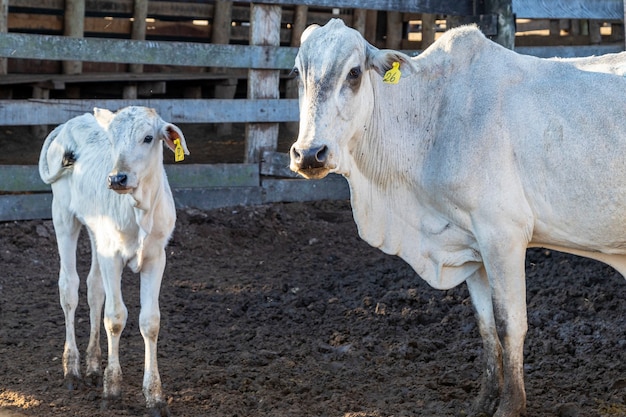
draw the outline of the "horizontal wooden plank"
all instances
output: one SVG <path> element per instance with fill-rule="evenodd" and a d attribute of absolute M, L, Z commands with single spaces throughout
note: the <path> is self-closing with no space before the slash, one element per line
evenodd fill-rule
<path fill-rule="evenodd" d="M 512 0 L 512 9 L 518 18 L 578 19 L 619 20 L 624 20 L 624 5 L 623 0 Z"/>
<path fill-rule="evenodd" d="M 166 164 L 165 168 L 171 188 L 196 188 L 219 187 L 254 187 L 260 185 L 259 171 L 257 164 Z"/>
<path fill-rule="evenodd" d="M 236 99 L 232 100 L 220 99 L 149 99 L 127 100 L 82 100 L 78 99 L 34 100 L 0 100 L 0 125 L 51 125 L 63 123 L 71 118 L 85 113 L 92 112 L 94 107 L 106 108 L 115 111 L 128 105 L 140 105 L 154 108 L 160 114 L 163 119 L 173 123 L 241 123 L 254 122 L 258 123 L 289 122 L 297 121 L 299 116 L 297 99 L 264 99 L 252 100 Z"/>
<path fill-rule="evenodd" d="M 23 165 L 0 165 L 0 193 L 5 192 L 31 192 L 50 191 L 50 186 L 41 180 L 37 166 Z"/>
<path fill-rule="evenodd" d="M 173 192 L 176 205 L 177 208 L 194 208 L 203 210 L 242 205 L 257 205 L 263 203 L 263 195 L 261 186 L 255 187 L 217 187 L 189 189 L 174 189 Z"/>
<path fill-rule="evenodd" d="M 340 175 L 332 174 L 321 180 L 291 179 L 263 179 L 262 184 L 264 191 L 264 203 L 280 202 L 312 201 L 329 199 L 333 200 L 350 198 L 350 193 L 347 181 Z"/>
<path fill-rule="evenodd" d="M 435 13 L 457 15 L 471 15 L 473 11 L 473 0 L 359 0 L 358 7 L 363 9 L 396 11 L 403 12 L 430 13 Z M 354 8 L 357 4 L 352 0 L 263 0 L 262 3 L 278 5 L 291 5 L 295 4 L 320 7 L 343 8 Z"/>
<path fill-rule="evenodd" d="M 80 61 L 126 63 L 212 67 L 269 69 L 292 69 L 297 48 L 271 46 L 237 45 L 221 45 L 204 43 L 126 40 L 98 38 L 73 38 L 60 36 L 8 33 L 0 33 L 0 57 L 57 60 L 75 60 Z"/>
<path fill-rule="evenodd" d="M 262 156 L 261 167 L 261 175 L 290 178 L 298 178 L 297 174 L 290 170 L 289 166 L 290 164 L 290 156 L 285 153 L 281 153 L 273 151 L 265 151 Z"/>
<path fill-rule="evenodd" d="M 582 57 L 596 55 L 596 56 L 611 53 L 623 52 L 623 45 L 580 45 L 578 46 L 557 46 L 549 47 L 545 46 L 537 47 L 515 47 L 515 52 L 522 54 L 545 58 L 560 57 L 565 58 Z"/>
<path fill-rule="evenodd" d="M 35 194 L 0 195 L 0 221 L 24 220 L 37 219 L 50 219 L 51 215 L 52 193 L 38 193 Z"/>

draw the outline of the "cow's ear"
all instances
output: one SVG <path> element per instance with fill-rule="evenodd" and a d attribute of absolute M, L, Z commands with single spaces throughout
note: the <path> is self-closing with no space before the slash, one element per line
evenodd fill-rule
<path fill-rule="evenodd" d="M 320 27 L 318 24 L 313 24 L 309 26 L 303 31 L 300 40 L 301 45 L 310 35 L 313 31 Z"/>
<path fill-rule="evenodd" d="M 100 108 L 94 107 L 93 112 L 94 112 L 94 116 L 99 125 L 104 129 L 107 129 L 115 114 L 107 109 Z"/>
<path fill-rule="evenodd" d="M 182 132 L 176 125 L 169 123 L 165 123 L 161 130 L 161 137 L 168 148 L 174 152 L 176 152 L 177 145 L 181 146 L 185 155 L 189 155 L 190 154 L 188 149 L 186 143 L 184 136 Z M 179 144 L 176 143 L 177 138 L 179 140 Z"/>
<path fill-rule="evenodd" d="M 418 68 L 414 61 L 407 55 L 401 52 L 393 50 L 380 50 L 371 45 L 368 44 L 366 54 L 369 67 L 377 72 L 381 77 L 385 77 L 386 73 L 393 68 L 396 63 L 402 77 L 406 77 L 418 72 Z"/>

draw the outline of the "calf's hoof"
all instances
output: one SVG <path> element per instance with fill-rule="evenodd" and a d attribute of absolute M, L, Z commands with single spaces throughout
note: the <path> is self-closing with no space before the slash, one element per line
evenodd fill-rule
<path fill-rule="evenodd" d="M 77 390 L 82 386 L 82 382 L 80 376 L 68 374 L 69 375 L 65 375 L 63 383 L 67 390 L 72 391 Z"/>
<path fill-rule="evenodd" d="M 165 402 L 161 402 L 163 403 L 159 403 L 154 406 L 150 408 L 148 413 L 150 417 L 172 417 L 172 414 L 168 406 Z"/>

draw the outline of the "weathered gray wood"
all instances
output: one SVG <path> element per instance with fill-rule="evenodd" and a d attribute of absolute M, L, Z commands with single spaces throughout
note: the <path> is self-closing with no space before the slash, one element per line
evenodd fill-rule
<path fill-rule="evenodd" d="M 5 33 L 0 33 L 0 57 L 58 60 L 76 60 L 97 62 L 129 63 L 189 66 L 270 69 L 292 69 L 298 48 L 252 45 L 218 45 L 201 43 L 142 41 L 96 38 L 69 38 L 60 36 Z"/>
<path fill-rule="evenodd" d="M 387 20 L 386 47 L 388 49 L 394 49 L 396 50 L 401 49 L 402 40 L 403 36 L 403 30 L 402 13 L 393 11 L 387 11 Z"/>
<path fill-rule="evenodd" d="M 280 46 L 280 28 L 282 9 L 278 6 L 274 6 L 251 4 L 251 15 L 250 44 L 268 46 Z M 246 127 L 245 140 L 245 150 L 244 161 L 251 163 L 260 161 L 263 150 L 275 150 L 277 146 L 279 125 L 277 123 L 267 124 L 248 123 Z M 250 69 L 248 74 L 247 99 L 279 99 L 279 72 L 275 70 Z"/>
<path fill-rule="evenodd" d="M 69 37 L 82 38 L 84 33 L 85 1 L 86 0 L 65 0 L 64 23 L 64 35 Z M 82 62 L 77 60 L 75 61 L 63 61 L 63 73 L 68 74 L 78 74 L 82 72 Z"/>
<path fill-rule="evenodd" d="M 310 201 L 329 199 L 335 200 L 342 199 L 349 199 L 350 195 L 348 183 L 342 176 L 332 174 L 321 180 L 316 180 L 294 179 L 288 180 L 268 179 L 264 179 L 262 185 L 265 193 L 264 198 L 264 203 L 283 202 Z"/>
<path fill-rule="evenodd" d="M 49 185 L 44 183 L 40 178 L 37 166 L 23 165 L 0 165 L 0 192 L 4 193 L 9 192 L 49 192 L 51 189 Z"/>
<path fill-rule="evenodd" d="M 485 0 L 485 13 L 497 16 L 497 28 L 496 35 L 490 37 L 492 40 L 509 49 L 513 49 L 515 44 L 515 20 L 512 9 L 512 0 Z"/>
<path fill-rule="evenodd" d="M 263 189 L 258 185 L 257 187 L 218 187 L 190 189 L 174 189 L 173 192 L 175 203 L 177 208 L 194 208 L 204 210 L 208 210 L 218 208 L 235 206 L 256 205 L 264 203 L 263 196 Z"/>
<path fill-rule="evenodd" d="M 35 219 L 51 219 L 51 213 L 52 193 L 40 193 L 38 194 L 27 194 L 5 195 L 0 195 L 0 221 L 26 220 Z"/>
<path fill-rule="evenodd" d="M 421 48 L 425 49 L 429 46 L 435 41 L 436 27 L 436 15 L 432 14 L 422 14 L 422 28 L 421 33 L 422 37 L 421 44 Z"/>
<path fill-rule="evenodd" d="M 133 17 L 133 21 L 131 29 L 131 39 L 136 40 L 146 40 L 146 19 L 148 15 L 148 0 L 134 0 Z M 143 64 L 130 64 L 129 69 L 131 73 L 139 73 L 143 72 Z M 135 92 L 135 99 L 136 97 L 136 90 Z"/>
<path fill-rule="evenodd" d="M 0 33 L 8 33 L 8 10 L 9 0 L 0 0 Z M 0 58 L 0 75 L 7 74 L 7 58 Z"/>
<path fill-rule="evenodd" d="M 225 122 L 238 123 L 256 122 L 261 123 L 290 122 L 298 121 L 299 112 L 297 99 L 239 100 L 177 99 L 104 100 L 64 100 L 0 100 L 0 125 L 12 125 L 57 124 L 63 123 L 73 117 L 92 111 L 94 107 L 106 108 L 114 111 L 130 105 L 140 105 L 155 108 L 163 119 L 175 123 L 221 123 Z"/>
<path fill-rule="evenodd" d="M 622 45 L 582 45 L 578 46 L 558 46 L 548 47 L 544 46 L 538 47 L 515 47 L 515 51 L 518 53 L 535 56 L 543 58 L 561 57 L 566 58 L 591 56 L 594 55 L 601 55 L 609 53 L 616 53 L 623 51 Z"/>
<path fill-rule="evenodd" d="M 260 171 L 261 175 L 288 178 L 298 178 L 298 175 L 289 169 L 290 162 L 290 158 L 288 154 L 271 151 L 265 151 L 262 158 Z"/>
<path fill-rule="evenodd" d="M 303 5 L 298 5 L 295 7 L 291 37 L 291 46 L 296 47 L 300 47 L 300 39 L 302 34 L 306 28 L 307 24 L 308 7 Z"/>
<path fill-rule="evenodd" d="M 365 36 L 366 31 L 367 15 L 367 10 L 363 9 L 355 9 L 353 12 L 353 16 L 352 27 L 356 30 L 362 35 Z"/>
<path fill-rule="evenodd" d="M 518 18 L 522 18 L 581 19 L 622 20 L 624 17 L 623 0 L 512 0 L 513 11 Z"/>
<path fill-rule="evenodd" d="M 293 0 L 263 0 L 264 4 L 287 5 L 292 5 L 295 3 L 309 6 L 339 8 L 347 8 L 351 9 L 356 7 L 364 9 L 371 9 L 376 10 L 423 13 L 455 14 L 462 15 L 471 15 L 473 10 L 473 4 L 474 0 L 361 0 L 357 3 L 352 0 L 298 0 L 297 2 Z"/>
<path fill-rule="evenodd" d="M 198 188 L 221 187 L 254 187 L 260 185 L 259 169 L 257 164 L 175 164 L 167 163 L 165 167 L 169 183 L 172 188 Z M 193 153 L 187 158 L 193 158 Z"/>

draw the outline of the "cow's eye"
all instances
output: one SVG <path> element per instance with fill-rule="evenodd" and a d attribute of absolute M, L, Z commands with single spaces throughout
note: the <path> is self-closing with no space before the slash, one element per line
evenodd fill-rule
<path fill-rule="evenodd" d="M 360 67 L 354 67 L 349 71 L 348 76 L 347 78 L 350 80 L 354 80 L 358 78 L 361 74 L 361 70 Z"/>
<path fill-rule="evenodd" d="M 294 77 L 298 77 L 299 75 L 299 70 L 295 67 L 294 67 L 289 74 L 289 76 Z"/>
<path fill-rule="evenodd" d="M 152 142 L 153 140 L 153 136 L 149 135 L 148 135 L 144 138 L 143 142 L 148 144 Z"/>

